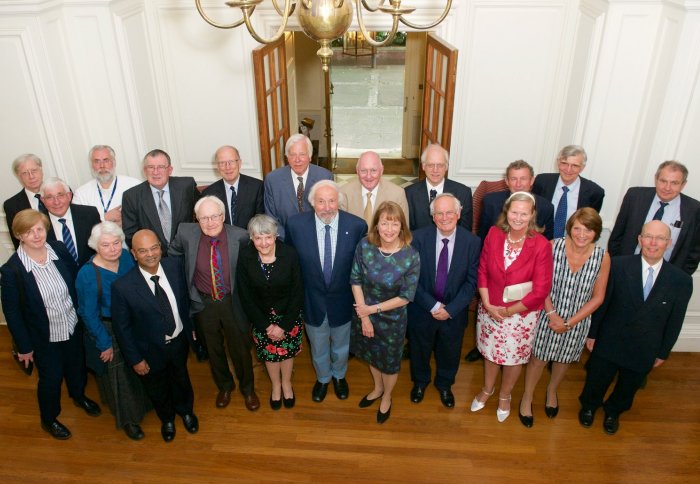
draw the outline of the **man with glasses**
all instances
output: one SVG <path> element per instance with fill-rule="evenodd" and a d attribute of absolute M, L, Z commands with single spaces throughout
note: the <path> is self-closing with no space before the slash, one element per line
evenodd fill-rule
<path fill-rule="evenodd" d="M 264 213 L 264 191 L 262 181 L 240 173 L 241 161 L 237 148 L 226 145 L 217 149 L 214 155 L 214 162 L 217 170 L 222 178 L 209 186 L 203 191 L 202 196 L 216 196 L 225 204 L 225 223 L 247 229 L 248 222 L 255 215 Z"/>
<path fill-rule="evenodd" d="M 228 362 L 226 348 L 231 359 L 246 408 L 251 411 L 257 410 L 261 404 L 254 390 L 254 380 L 251 355 L 250 324 L 244 313 L 235 283 L 239 247 L 249 241 L 248 233 L 241 228 L 224 223 L 225 206 L 221 200 L 214 196 L 204 196 L 195 205 L 194 209 L 198 223 L 181 223 L 169 249 L 169 256 L 185 256 L 186 279 L 189 283 L 190 312 L 194 317 L 197 333 L 203 338 L 207 348 L 212 375 L 219 391 L 215 401 L 216 407 L 223 408 L 229 404 L 235 384 Z"/>
<path fill-rule="evenodd" d="M 16 250 L 19 245 L 19 241 L 14 235 L 11 228 L 15 215 L 22 210 L 30 208 L 41 211 L 42 213 L 47 214 L 46 208 L 40 200 L 39 190 L 43 180 L 43 173 L 42 162 L 40 158 L 33 154 L 29 153 L 18 156 L 12 163 L 12 168 L 15 175 L 23 187 L 21 191 L 5 201 L 3 207 L 10 236 Z"/>

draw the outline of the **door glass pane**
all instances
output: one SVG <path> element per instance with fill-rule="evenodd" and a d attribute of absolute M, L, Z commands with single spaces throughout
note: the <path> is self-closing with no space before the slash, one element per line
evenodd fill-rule
<path fill-rule="evenodd" d="M 440 143 L 442 143 L 443 135 L 443 126 L 444 118 L 445 100 L 443 96 L 438 97 L 438 105 L 439 110 L 438 115 L 438 126 L 435 135 L 436 140 Z"/>

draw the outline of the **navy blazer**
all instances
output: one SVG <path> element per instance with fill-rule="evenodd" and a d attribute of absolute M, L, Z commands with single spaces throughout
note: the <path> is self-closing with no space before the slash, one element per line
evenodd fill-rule
<path fill-rule="evenodd" d="M 21 190 L 21 191 L 8 199 L 4 202 L 3 207 L 10 236 L 16 251 L 19 246 L 20 241 L 16 238 L 12 232 L 12 224 L 15 216 L 22 210 L 32 208 L 30 202 L 24 189 Z"/>
<path fill-rule="evenodd" d="M 600 213 L 605 193 L 604 189 L 594 182 L 583 177 L 579 177 L 581 182 L 577 204 L 577 209 L 587 207 L 591 207 Z M 544 173 L 536 176 L 532 189 L 532 193 L 543 197 L 551 202 L 553 198 L 555 189 L 560 177 L 559 173 Z"/>
<path fill-rule="evenodd" d="M 289 218 L 286 231 L 286 242 L 296 248 L 301 263 L 305 292 L 305 319 L 307 324 L 318 328 L 322 323 L 327 315 L 330 327 L 343 325 L 352 319 L 354 302 L 349 281 L 351 269 L 357 244 L 367 233 L 367 225 L 361 218 L 341 210 L 338 214 L 338 234 L 330 286 L 326 286 L 323 274 L 316 231 L 315 212 L 304 212 Z"/>
<path fill-rule="evenodd" d="M 258 214 L 265 214 L 264 201 L 264 186 L 262 181 L 256 178 L 241 174 L 240 173 L 239 178 L 235 210 L 236 214 L 236 226 L 246 229 L 251 218 Z M 225 224 L 231 224 L 231 216 L 223 179 L 221 179 L 210 185 L 202 192 L 202 196 L 215 196 L 223 202 L 225 207 Z"/>
<path fill-rule="evenodd" d="M 143 278 L 138 265 L 112 284 L 111 310 L 113 329 L 126 363 L 132 367 L 145 359 L 153 371 L 159 371 L 165 368 L 166 360 L 166 317 L 152 291 L 150 284 Z M 183 325 L 183 335 L 192 343 L 193 326 L 190 319 L 188 290 L 184 274 L 183 262 L 179 257 L 162 258 L 160 262 L 177 301 L 177 309 Z"/>
<path fill-rule="evenodd" d="M 608 281 L 604 303 L 593 315 L 588 337 L 595 339 L 594 353 L 622 367 L 641 373 L 645 373 L 651 370 L 656 358 L 666 360 L 678 337 L 684 320 L 687 306 L 692 293 L 692 278 L 677 267 L 664 261 L 655 283 L 646 301 L 643 298 L 643 284 L 641 255 L 612 257 L 610 276 Z"/>
<path fill-rule="evenodd" d="M 608 242 L 608 248 L 611 256 L 626 255 L 634 254 L 638 244 L 638 238 L 656 192 L 655 187 L 631 187 L 625 195 Z M 680 213 L 682 225 L 679 235 L 671 255 L 669 262 L 691 275 L 695 272 L 700 261 L 700 202 L 688 196 L 681 193 Z"/>
<path fill-rule="evenodd" d="M 426 179 L 415 182 L 411 185 L 405 188 L 405 192 L 409 207 L 409 227 L 411 231 L 427 226 L 434 226 L 433 220 L 430 214 L 428 189 Z M 471 232 L 473 219 L 472 194 L 470 188 L 458 182 L 446 178 L 444 181 L 443 193 L 450 193 L 456 197 L 460 202 L 462 206 L 459 224 Z"/>
<path fill-rule="evenodd" d="M 508 190 L 485 194 L 483 201 L 483 207 L 481 215 L 478 235 L 483 242 L 489 230 L 496 222 L 503 209 L 504 203 L 511 194 Z M 548 240 L 553 240 L 553 229 L 554 209 L 552 203 L 548 200 L 540 196 L 533 193 L 536 203 L 537 218 L 536 222 L 538 226 L 544 228 L 543 236 Z"/>
<path fill-rule="evenodd" d="M 70 209 L 72 217 L 75 235 L 74 243 L 78 254 L 78 266 L 81 267 L 95 254 L 94 250 L 88 246 L 88 241 L 90 237 L 93 227 L 102 222 L 99 213 L 96 207 L 70 203 Z M 47 241 L 56 241 L 57 238 L 52 225 L 47 233 Z"/>
<path fill-rule="evenodd" d="M 468 307 L 476 291 L 481 242 L 479 238 L 463 227 L 457 226 L 454 248 L 445 289 L 443 304 L 453 320 L 457 320 L 466 326 Z M 408 304 L 408 315 L 409 321 L 416 319 L 433 320 L 431 312 L 437 301 L 434 296 L 436 273 L 436 239 L 439 235 L 436 226 L 422 228 L 414 232 L 412 245 L 419 253 L 421 262 L 419 279 L 414 301 Z"/>
<path fill-rule="evenodd" d="M 49 345 L 50 336 L 48 317 L 44 303 L 34 276 L 31 272 L 27 272 L 18 255 L 14 253 L 0 269 L 1 276 L 0 285 L 3 311 L 10 331 L 21 354 L 26 354 Z M 78 267 L 62 242 L 52 241 L 49 244 L 60 258 L 54 262 L 69 290 L 74 308 L 78 307 L 77 295 L 75 289 L 75 280 L 77 276 Z M 23 284 L 25 305 L 21 304 L 19 284 Z M 21 282 L 16 279 L 18 271 L 22 278 Z"/>

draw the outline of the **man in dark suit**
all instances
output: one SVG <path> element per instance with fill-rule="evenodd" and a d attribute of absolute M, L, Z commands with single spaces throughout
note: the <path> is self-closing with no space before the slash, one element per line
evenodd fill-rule
<path fill-rule="evenodd" d="M 670 228 L 661 221 L 652 221 L 644 225 L 638 238 L 642 256 L 636 255 L 613 257 L 604 304 L 594 313 L 586 344 L 588 349 L 592 352 L 587 364 L 587 373 L 585 385 L 579 398 L 582 407 L 579 413 L 579 421 L 585 428 L 592 425 L 597 407 L 603 406 L 605 413 L 603 427 L 606 433 L 613 434 L 619 429 L 619 414 L 631 408 L 635 394 L 650 371 L 664 363 L 678 338 L 692 291 L 692 278 L 681 270 L 663 259 L 664 252 L 671 241 Z M 617 382 L 610 396 L 604 401 L 605 394 L 617 374 Z"/>
<path fill-rule="evenodd" d="M 96 252 L 87 245 L 93 227 L 101 222 L 99 213 L 95 207 L 75 204 L 71 203 L 73 194 L 67 184 L 60 179 L 51 177 L 42 184 L 40 190 L 41 200 L 48 210 L 51 227 L 47 235 L 47 240 L 57 240 L 62 241 L 80 268 Z"/>
<path fill-rule="evenodd" d="M 251 354 L 250 324 L 244 313 L 235 284 L 239 247 L 249 241 L 247 232 L 238 227 L 224 224 L 225 205 L 215 196 L 207 196 L 200 199 L 194 208 L 199 223 L 182 223 L 168 251 L 171 256 L 184 256 L 188 283 L 191 312 L 194 316 L 198 334 L 204 339 L 208 352 L 212 375 L 219 391 L 216 400 L 216 406 L 224 409 L 229 403 L 235 384 L 229 365 L 225 347 L 227 346 L 247 409 L 254 412 L 261 404 L 254 390 L 254 379 Z"/>
<path fill-rule="evenodd" d="M 664 259 L 692 276 L 700 261 L 700 202 L 681 193 L 687 181 L 688 171 L 684 165 L 676 161 L 665 161 L 659 165 L 655 177 L 655 187 L 631 187 L 625 195 L 608 243 L 609 252 L 613 256 L 639 253 L 638 241 L 633 234 L 638 234 L 643 224 L 653 220 L 660 220 L 670 227 L 672 239 L 665 252 Z"/>
<path fill-rule="evenodd" d="M 326 395 L 328 384 L 332 380 L 336 396 L 340 399 L 347 399 L 350 390 L 345 378 L 348 362 L 351 323 L 354 301 L 349 283 L 350 272 L 357 244 L 367 232 L 367 225 L 362 219 L 346 212 L 338 210 L 339 188 L 332 180 L 321 180 L 312 187 L 309 194 L 309 200 L 315 212 L 306 212 L 290 217 L 287 224 L 287 243 L 294 246 L 300 258 L 305 295 L 305 314 L 306 330 L 311 346 L 312 359 L 317 377 L 312 393 L 312 400 L 322 402 Z"/>
<path fill-rule="evenodd" d="M 193 333 L 189 312 L 189 298 L 182 260 L 178 258 L 161 258 L 160 243 L 156 234 L 149 230 L 142 230 L 133 234 L 131 252 L 139 264 L 112 284 L 111 305 L 113 328 L 125 360 L 141 378 L 145 388 L 162 423 L 161 434 L 166 443 L 172 441 L 176 432 L 174 422 L 176 414 L 181 415 L 186 430 L 190 433 L 196 433 L 199 428 L 198 419 L 193 411 L 194 396 L 187 367 L 188 343 L 192 343 Z"/>
<path fill-rule="evenodd" d="M 421 163 L 426 176 L 425 180 L 420 180 L 405 188 L 409 209 L 409 226 L 411 231 L 427 226 L 433 225 L 433 219 L 430 213 L 430 204 L 440 193 L 451 193 L 460 201 L 462 208 L 458 223 L 470 232 L 472 225 L 472 194 L 470 188 L 460 183 L 446 178 L 449 167 L 449 153 L 438 144 L 430 144 L 421 155 Z"/>
<path fill-rule="evenodd" d="M 43 179 L 43 170 L 41 161 L 35 154 L 22 154 L 13 161 L 12 168 L 15 175 L 24 188 L 18 193 L 5 201 L 3 207 L 10 236 L 16 250 L 19 245 L 19 241 L 14 235 L 12 231 L 12 223 L 16 214 L 25 209 L 30 208 L 41 211 L 42 213 L 47 214 L 46 208 L 39 199 L 39 192 Z"/>
<path fill-rule="evenodd" d="M 605 190 L 592 181 L 580 176 L 586 165 L 587 155 L 583 147 L 576 145 L 569 145 L 561 149 L 557 157 L 557 162 L 559 173 L 551 173 L 541 174 L 536 177 L 532 189 L 532 193 L 543 197 L 551 202 L 555 208 L 554 225 L 554 238 L 559 238 L 565 236 L 565 226 L 569 217 L 579 208 L 590 207 L 600 212 L 605 194 Z"/>
<path fill-rule="evenodd" d="M 313 148 L 310 139 L 302 134 L 293 134 L 286 142 L 285 149 L 288 165 L 277 169 L 269 173 L 264 180 L 264 199 L 265 213 L 277 219 L 280 238 L 284 239 L 284 228 L 289 217 L 298 213 L 313 210 L 307 199 L 307 195 L 312 186 L 318 181 L 323 179 L 332 180 L 332 174 L 324 168 L 310 164 Z"/>
<path fill-rule="evenodd" d="M 216 196 L 225 204 L 225 223 L 247 229 L 248 222 L 255 215 L 264 213 L 264 195 L 263 182 L 255 178 L 240 173 L 241 161 L 237 148 L 228 145 L 220 147 L 215 153 L 214 160 L 217 169 L 222 178 L 208 187 L 202 192 L 203 196 Z"/>
<path fill-rule="evenodd" d="M 415 299 L 408 306 L 408 328 L 410 343 L 411 376 L 414 383 L 410 398 L 415 404 L 423 401 L 425 389 L 431 380 L 430 358 L 434 350 L 436 366 L 435 386 L 439 393 L 442 404 L 448 408 L 453 408 L 455 403 L 451 389 L 458 369 L 463 337 L 467 322 L 467 310 L 476 290 L 480 248 L 480 240 L 463 226 L 457 226 L 461 211 L 460 201 L 452 194 L 444 193 L 436 196 L 430 207 L 435 226 L 426 226 L 414 232 L 412 246 L 420 253 L 421 267 Z"/>
<path fill-rule="evenodd" d="M 143 161 L 143 169 L 146 181 L 128 190 L 123 194 L 122 205 L 122 225 L 126 238 L 127 245 L 131 246 L 131 239 L 137 230 L 147 228 L 156 233 L 160 242 L 162 251 L 165 256 L 170 242 L 174 237 L 180 223 L 193 221 L 193 207 L 200 196 L 193 177 L 171 177 L 173 169 L 170 157 L 167 153 L 159 149 L 155 149 L 146 154 Z"/>

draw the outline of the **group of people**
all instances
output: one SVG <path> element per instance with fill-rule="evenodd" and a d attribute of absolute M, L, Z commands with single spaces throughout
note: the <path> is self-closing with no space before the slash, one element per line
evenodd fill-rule
<path fill-rule="evenodd" d="M 505 177 L 507 191 L 485 195 L 477 227 L 473 227 L 472 192 L 467 186 L 446 178 L 450 154 L 437 144 L 429 145 L 420 158 L 426 177 L 403 189 L 383 179 L 383 162 L 375 152 L 366 152 L 357 159 L 357 180 L 339 187 L 328 170 L 310 163 L 313 148 L 307 136 L 295 133 L 285 143 L 287 165 L 268 174 L 263 181 L 242 174 L 238 149 L 225 145 L 216 151 L 212 161 L 222 178 L 200 192 L 192 177 L 175 177 L 169 154 L 156 148 L 143 158 L 144 182 L 116 174 L 115 152 L 107 145 L 94 146 L 88 154 L 94 179 L 73 191 L 62 179 L 44 177 L 39 157 L 20 155 L 12 166 L 24 189 L 3 204 L 17 252 L 1 267 L 2 305 L 21 364 L 35 363 L 39 376 L 38 395 L 42 428 L 58 439 L 70 438 L 71 432 L 58 421 L 62 379 L 75 403 L 94 417 L 101 413 L 100 406 L 85 395 L 86 367 L 96 374 L 100 396 L 128 437 L 137 441 L 145 436 L 139 422 L 152 407 L 161 421 L 161 435 L 167 443 L 175 437 L 177 415 L 190 434 L 199 431 L 187 361 L 190 346 L 208 360 L 217 390 L 215 406 L 226 408 L 238 383 L 245 408 L 253 412 L 261 406 L 255 390 L 251 350 L 265 365 L 271 384 L 270 409 L 294 408 L 293 365 L 307 335 L 316 379 L 310 398 L 322 403 L 331 383 L 337 399 L 348 399 L 350 388 L 346 376 L 350 354 L 367 364 L 374 386 L 358 403 L 364 409 L 378 402 L 376 422 L 388 421 L 407 338 L 412 383 L 410 401 L 420 404 L 432 380 L 444 407 L 456 406 L 453 393 L 470 303 L 478 294 L 476 350 L 484 359 L 484 384 L 471 403 L 471 411 L 484 409 L 501 373 L 496 414 L 501 423 L 511 414 L 511 394 L 526 364 L 524 392 L 519 404 L 519 420 L 527 427 L 534 425 L 533 396 L 544 367 L 551 362 L 552 370 L 546 393 L 545 414 L 552 419 L 558 412 L 557 390 L 569 365 L 580 359 L 584 346 L 591 351 L 578 420 L 588 428 L 598 407 L 605 407 L 604 431 L 614 433 L 649 371 L 664 362 L 677 339 L 692 290 L 691 276 L 700 261 L 700 203 L 682 193 L 688 170 L 675 160 L 660 164 L 654 188 L 632 188 L 625 197 L 606 251 L 596 244 L 602 232 L 602 187 L 580 176 L 587 158 L 580 146 L 566 146 L 558 155 L 559 174 L 534 175 L 531 165 L 521 160 L 509 164 Z M 616 375 L 618 383 L 606 401 L 605 394 Z"/>

